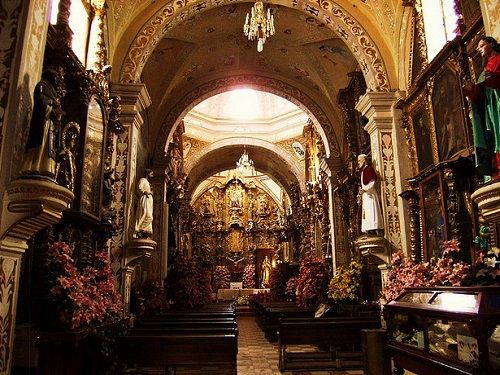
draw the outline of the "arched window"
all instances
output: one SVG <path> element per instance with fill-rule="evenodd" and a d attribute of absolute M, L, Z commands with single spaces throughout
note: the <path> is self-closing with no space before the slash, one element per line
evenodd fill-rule
<path fill-rule="evenodd" d="M 446 43 L 454 39 L 456 35 L 457 23 L 458 17 L 455 10 L 455 0 L 421 0 L 422 6 L 423 17 L 428 59 L 429 63 L 435 57 Z"/>

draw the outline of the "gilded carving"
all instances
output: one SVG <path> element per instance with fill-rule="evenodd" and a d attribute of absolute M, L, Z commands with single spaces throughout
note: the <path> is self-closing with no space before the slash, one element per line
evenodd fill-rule
<path fill-rule="evenodd" d="M 399 215 L 396 186 L 396 172 L 394 166 L 394 161 L 393 140 L 390 132 L 381 132 L 381 149 L 383 176 L 383 186 L 381 190 L 384 192 L 386 205 L 386 210 L 388 237 L 390 241 L 395 248 L 401 248 L 401 241 Z"/>
<path fill-rule="evenodd" d="M 336 32 L 340 27 L 343 31 L 347 44 L 351 49 L 361 66 L 363 66 L 369 87 L 373 90 L 380 91 L 388 91 L 390 87 L 385 66 L 377 48 L 363 28 L 350 14 L 333 2 L 328 0 L 321 0 L 317 9 L 318 2 L 293 0 L 288 6 L 300 9 L 305 13 L 323 22 L 330 28 Z M 198 2 L 191 4 L 189 2 L 179 1 L 167 4 L 161 9 L 144 25 L 142 30 L 138 33 L 129 50 L 121 71 L 120 82 L 138 82 L 146 61 L 165 33 L 177 24 L 201 11 L 226 5 L 231 0 L 214 0 L 205 2 L 206 7 L 200 7 Z"/>

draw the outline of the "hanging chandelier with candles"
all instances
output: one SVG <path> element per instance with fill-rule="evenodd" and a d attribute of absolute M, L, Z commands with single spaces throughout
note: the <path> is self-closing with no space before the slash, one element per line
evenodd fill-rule
<path fill-rule="evenodd" d="M 262 52 L 264 43 L 265 43 L 267 37 L 274 35 L 275 31 L 274 24 L 274 16 L 270 12 L 269 7 L 266 12 L 262 1 L 257 1 L 251 9 L 251 16 L 247 12 L 245 23 L 243 29 L 245 34 L 249 40 L 253 40 L 257 39 L 257 48 L 258 52 Z"/>
<path fill-rule="evenodd" d="M 236 170 L 242 175 L 254 175 L 255 173 L 254 162 L 250 158 L 246 150 L 245 146 L 244 145 L 244 150 L 238 161 L 236 163 Z"/>

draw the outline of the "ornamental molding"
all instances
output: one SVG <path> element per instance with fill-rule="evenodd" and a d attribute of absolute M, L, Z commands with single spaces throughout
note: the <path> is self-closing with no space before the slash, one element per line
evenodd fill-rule
<path fill-rule="evenodd" d="M 489 223 L 495 223 L 500 222 L 500 182 L 495 182 L 477 189 L 471 196 L 472 200 L 477 204 L 481 216 Z"/>
<path fill-rule="evenodd" d="M 9 239 L 16 242 L 25 242 L 40 230 L 59 221 L 62 216 L 62 211 L 68 208 L 74 197 L 73 193 L 69 190 L 47 179 L 21 178 L 10 183 L 7 187 L 3 200 L 2 222 L 0 229 L 0 240 Z"/>
<path fill-rule="evenodd" d="M 372 90 L 379 91 L 388 91 L 390 88 L 387 70 L 378 49 L 369 35 L 353 16 L 333 1 L 327 0 L 312 1 L 302 0 L 283 0 L 280 5 L 290 8 L 296 9 L 323 23 L 337 35 L 339 35 L 353 54 L 362 70 L 368 87 Z M 191 2 L 185 0 L 181 1 L 172 1 L 165 5 L 152 17 L 145 23 L 131 44 L 122 65 L 119 80 L 124 83 L 131 82 L 139 82 L 144 67 L 155 48 L 166 33 L 185 20 L 195 16 L 199 13 L 230 4 L 243 3 L 245 0 L 207 0 Z"/>
<path fill-rule="evenodd" d="M 235 86 L 249 86 L 265 92 L 274 94 L 288 100 L 296 105 L 309 115 L 315 121 L 316 127 L 321 136 L 323 142 L 325 146 L 327 155 L 332 159 L 340 159 L 340 148 L 330 120 L 321 107 L 311 98 L 299 89 L 282 81 L 272 78 L 253 75 L 240 75 L 212 80 L 197 87 L 188 93 L 179 101 L 173 106 L 167 115 L 162 121 L 163 125 L 158 135 L 154 153 L 155 164 L 160 164 L 164 162 L 165 146 L 171 137 L 178 123 L 190 109 L 207 98 L 229 90 Z"/>

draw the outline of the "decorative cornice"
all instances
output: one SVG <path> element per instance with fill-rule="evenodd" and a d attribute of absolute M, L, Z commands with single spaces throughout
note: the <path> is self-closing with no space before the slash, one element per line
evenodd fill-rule
<path fill-rule="evenodd" d="M 62 211 L 68 208 L 74 197 L 73 193 L 69 190 L 49 180 L 44 179 L 24 178 L 20 178 L 10 183 L 7 187 L 3 201 L 2 221 L 0 229 L 0 239 L 24 243 L 40 230 L 59 221 L 62 216 Z"/>
<path fill-rule="evenodd" d="M 495 182 L 477 189 L 471 196 L 472 200 L 477 204 L 481 215 L 485 219 L 487 223 L 496 223 L 500 222 L 500 182 Z"/>

